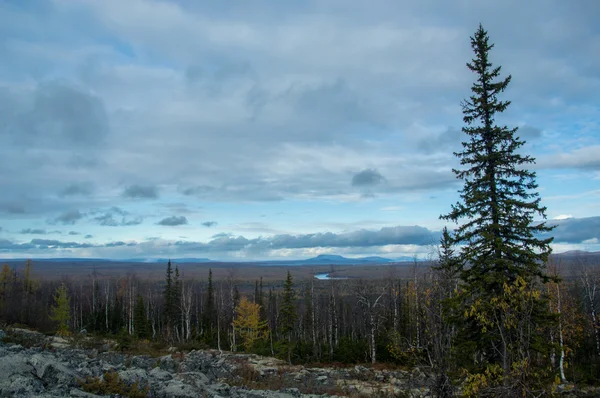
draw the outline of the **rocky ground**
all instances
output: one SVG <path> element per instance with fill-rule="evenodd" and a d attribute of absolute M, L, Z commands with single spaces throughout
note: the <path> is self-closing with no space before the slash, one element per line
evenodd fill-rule
<path fill-rule="evenodd" d="M 106 396 L 172 397 L 259 397 L 274 398 L 311 397 L 337 395 L 357 397 L 379 396 L 384 397 L 420 397 L 428 395 L 426 375 L 418 369 L 408 372 L 397 370 L 376 370 L 360 366 L 349 368 L 307 368 L 300 366 L 288 366 L 285 362 L 272 358 L 207 350 L 197 350 L 186 353 L 176 352 L 158 357 L 143 355 L 128 355 L 112 350 L 108 341 L 104 349 L 74 348 L 73 341 L 48 336 L 22 329 L 11 329 L 8 338 L 4 331 L 0 333 L 0 360 L 0 396 L 37 397 L 55 397 L 66 396 L 83 397 Z"/>
<path fill-rule="evenodd" d="M 174 347 L 159 355 L 132 355 L 117 351 L 114 342 L 89 338 L 65 339 L 22 329 L 13 328 L 5 332 L 0 329 L 0 397 L 95 397 L 100 396 L 125 397 L 237 397 L 270 398 L 345 396 L 356 398 L 369 397 L 431 397 L 428 386 L 433 383 L 429 375 L 418 367 L 405 371 L 398 369 L 378 369 L 361 366 L 339 368 L 290 366 L 285 362 L 273 358 L 211 350 L 195 350 L 188 352 L 178 352 Z M 560 385 L 556 395 L 567 397 L 584 397 L 600 396 L 600 389 L 577 390 Z"/>

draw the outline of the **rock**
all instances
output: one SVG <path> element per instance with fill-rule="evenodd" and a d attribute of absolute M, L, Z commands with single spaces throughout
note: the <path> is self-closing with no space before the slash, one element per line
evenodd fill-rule
<path fill-rule="evenodd" d="M 76 389 L 71 389 L 69 393 L 70 398 L 71 397 L 85 398 L 89 398 L 100 397 L 97 395 L 93 394 L 83 391 Z"/>
<path fill-rule="evenodd" d="M 165 356 L 159 358 L 159 367 L 163 370 L 171 372 L 176 372 L 177 364 L 170 354 Z"/>
<path fill-rule="evenodd" d="M 6 333 L 2 330 L 0 328 L 0 340 L 4 339 L 6 337 Z"/>
<path fill-rule="evenodd" d="M 289 388 L 287 389 L 286 389 L 282 392 L 289 394 L 293 397 L 301 397 L 302 395 L 299 390 L 298 388 Z"/>
<path fill-rule="evenodd" d="M 25 394 L 29 394 L 42 391 L 43 387 L 41 380 L 35 379 L 32 374 L 33 369 L 31 365 L 27 363 L 27 359 L 24 355 L 10 353 L 10 350 L 6 350 L 9 354 L 3 356 L 0 362 L 0 387 L 0 396 L 17 396 Z"/>
<path fill-rule="evenodd" d="M 163 370 L 159 368 L 154 368 L 149 372 L 149 376 L 153 379 L 155 379 L 160 381 L 164 381 L 172 379 L 173 377 L 171 373 L 167 371 Z"/>
<path fill-rule="evenodd" d="M 133 369 L 129 369 L 118 372 L 120 378 L 126 383 L 130 385 L 136 382 L 140 383 L 140 385 L 145 385 L 148 381 L 148 373 L 144 369 L 134 368 Z"/>
<path fill-rule="evenodd" d="M 329 376 L 323 375 L 316 377 L 317 382 L 318 381 L 323 382 L 323 383 L 327 381 L 328 377 Z"/>
<path fill-rule="evenodd" d="M 359 365 L 352 368 L 305 368 L 301 366 L 291 366 L 277 359 L 253 355 L 212 351 L 192 351 L 184 356 L 168 355 L 158 358 L 128 355 L 121 352 L 108 352 L 100 353 L 96 350 L 67 348 L 45 349 L 49 341 L 57 340 L 42 338 L 41 343 L 27 349 L 19 345 L 0 344 L 0 396 L 36 397 L 40 398 L 62 396 L 89 398 L 96 396 L 83 391 L 77 382 L 78 378 L 94 377 L 101 378 L 106 371 L 116 371 L 123 382 L 129 385 L 138 382 L 142 387 L 149 386 L 149 397 L 193 397 L 202 396 L 216 398 L 307 398 L 321 396 L 302 394 L 296 386 L 326 392 L 331 386 L 346 394 L 362 394 L 368 396 L 393 396 L 407 393 L 419 398 L 429 395 L 427 370 L 415 368 L 409 372 L 398 370 L 376 370 Z M 284 386 L 280 391 L 254 390 L 239 386 L 231 387 L 226 383 L 230 380 L 240 381 L 239 372 L 243 372 L 245 367 L 252 367 L 259 375 L 259 381 L 268 385 L 272 380 Z M 38 336 L 26 330 L 23 334 Z"/>
<path fill-rule="evenodd" d="M 19 375 L 10 379 L 10 383 L 5 387 L 0 389 L 0 395 L 4 396 L 25 397 L 38 395 L 44 391 L 43 383 L 39 380 L 29 377 Z"/>
<path fill-rule="evenodd" d="M 201 396 L 200 391 L 197 389 L 178 380 L 170 380 L 167 385 L 162 388 L 157 392 L 159 397 L 179 398 L 196 397 Z"/>
<path fill-rule="evenodd" d="M 52 347 L 57 348 L 68 348 L 70 345 L 69 341 L 62 337 L 57 336 L 53 336 L 55 337 L 52 337 L 50 343 Z"/>
<path fill-rule="evenodd" d="M 135 367 L 139 368 L 144 369 L 148 371 L 152 370 L 155 366 L 157 362 L 156 359 L 149 356 L 143 355 L 145 356 L 136 356 L 131 358 L 130 365 L 131 367 Z"/>
<path fill-rule="evenodd" d="M 99 354 L 98 355 L 98 359 L 102 360 L 102 361 L 106 362 L 114 367 L 120 367 L 124 362 L 126 358 L 125 354 L 120 353 L 116 352 L 104 352 Z"/>
<path fill-rule="evenodd" d="M 184 383 L 192 385 L 198 388 L 201 388 L 210 383 L 209 378 L 204 374 L 200 372 L 187 372 L 183 373 L 178 373 L 175 378 L 184 382 Z"/>

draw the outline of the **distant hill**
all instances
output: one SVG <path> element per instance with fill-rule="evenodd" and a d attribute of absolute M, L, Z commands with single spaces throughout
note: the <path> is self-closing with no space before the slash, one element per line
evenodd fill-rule
<path fill-rule="evenodd" d="M 322 265 L 359 265 L 372 264 L 403 263 L 415 261 L 415 258 L 411 256 L 404 256 L 392 258 L 388 258 L 377 256 L 371 256 L 355 258 L 351 258 L 332 254 L 323 254 L 312 258 L 297 260 L 272 260 L 222 261 L 205 258 L 140 258 L 118 259 L 86 258 L 33 258 L 34 263 L 62 263 L 66 264 L 79 263 L 135 263 L 166 264 L 170 259 L 172 263 L 178 264 L 209 263 L 219 263 L 236 264 L 243 267 L 246 264 L 277 266 Z M 575 250 L 561 253 L 554 253 L 550 256 L 555 259 L 562 259 L 570 263 L 584 260 L 589 261 L 600 261 L 600 252 L 591 252 Z M 28 258 L 16 258 L 12 259 L 0 259 L 1 262 L 18 263 L 25 262 Z M 417 262 L 427 262 L 427 259 L 417 258 Z"/>
<path fill-rule="evenodd" d="M 169 260 L 173 263 L 198 263 L 217 262 L 208 258 L 170 258 L 172 259 L 166 258 L 157 258 L 137 259 L 133 259 L 121 260 L 128 262 L 136 262 L 159 263 L 164 263 L 166 264 Z"/>
<path fill-rule="evenodd" d="M 344 257 L 340 255 L 318 255 L 317 257 L 311 258 L 304 260 L 300 260 L 297 262 L 304 264 L 350 264 L 383 263 L 387 263 L 399 261 L 387 258 L 376 256 L 365 257 L 355 258 L 350 258 Z"/>

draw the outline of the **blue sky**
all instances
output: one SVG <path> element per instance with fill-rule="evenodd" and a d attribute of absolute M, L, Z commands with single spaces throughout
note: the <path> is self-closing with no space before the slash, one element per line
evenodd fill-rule
<path fill-rule="evenodd" d="M 0 9 L 0 257 L 102 257 L 106 258 L 159 257 L 205 257 L 224 260 L 302 258 L 322 254 L 402 256 L 427 256 L 445 224 L 437 218 L 457 200 L 460 184 L 450 170 L 458 165 L 452 152 L 460 148 L 462 120 L 460 102 L 468 96 L 473 77 L 464 64 L 472 58 L 469 39 L 481 21 L 495 44 L 491 60 L 514 78 L 504 97 L 513 103 L 497 122 L 518 127 L 527 151 L 535 157 L 540 192 L 549 219 L 556 224 L 554 250 L 600 250 L 600 10 L 597 0 L 570 2 L 551 0 L 487 2 L 473 0 L 445 1 L 231 1 L 211 2 L 119 0 L 54 0 L 50 1 L 3 1 Z"/>

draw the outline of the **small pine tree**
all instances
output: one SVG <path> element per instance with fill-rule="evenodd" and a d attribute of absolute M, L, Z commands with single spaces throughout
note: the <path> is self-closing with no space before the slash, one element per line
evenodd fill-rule
<path fill-rule="evenodd" d="M 259 305 L 248 300 L 247 297 L 243 296 L 235 308 L 235 317 L 233 323 L 235 330 L 237 330 L 243 342 L 244 349 L 248 352 L 250 351 L 257 340 L 265 338 L 268 334 L 267 321 L 260 321 L 260 307 Z"/>
<path fill-rule="evenodd" d="M 288 270 L 284 288 L 279 316 L 280 322 L 279 329 L 282 334 L 288 338 L 291 338 L 292 333 L 295 329 L 297 317 L 296 308 L 296 294 L 291 274 Z"/>
<path fill-rule="evenodd" d="M 167 265 L 165 280 L 165 288 L 163 292 L 164 304 L 164 317 L 166 322 L 167 334 L 167 338 L 172 338 L 172 330 L 174 326 L 176 313 L 176 307 L 177 303 L 174 299 L 176 286 L 173 280 L 173 271 L 170 259 Z"/>
<path fill-rule="evenodd" d="M 66 287 L 64 283 L 56 289 L 56 293 L 54 296 L 55 305 L 51 309 L 50 319 L 53 321 L 58 323 L 57 332 L 58 336 L 66 336 L 70 335 L 70 328 L 69 324 L 71 319 L 70 298 Z"/>
<path fill-rule="evenodd" d="M 293 279 L 289 270 L 288 269 L 286 280 L 284 283 L 284 288 L 281 305 L 279 313 L 279 330 L 288 342 L 288 362 L 291 362 L 292 336 L 296 326 L 297 315 L 296 308 L 296 293 L 294 289 Z"/>
<path fill-rule="evenodd" d="M 214 289 L 212 277 L 212 269 L 209 269 L 208 284 L 206 294 L 206 303 L 204 316 L 205 330 L 211 334 L 213 330 L 214 325 L 215 313 Z"/>
<path fill-rule="evenodd" d="M 142 339 L 148 339 L 150 334 L 149 331 L 148 319 L 146 313 L 146 309 L 143 297 L 140 295 L 138 295 L 136 301 L 134 309 L 134 328 L 137 338 Z"/>
<path fill-rule="evenodd" d="M 451 235 L 448 231 L 446 226 L 442 231 L 442 236 L 440 240 L 440 246 L 438 262 L 431 268 L 439 274 L 439 278 L 443 285 L 442 287 L 445 293 L 446 298 L 453 295 L 453 291 L 457 289 L 460 276 L 460 272 L 462 269 L 459 258 L 457 257 L 453 248 L 453 240 Z"/>
<path fill-rule="evenodd" d="M 23 279 L 23 290 L 26 295 L 32 295 L 38 290 L 39 286 L 39 280 L 34 279 L 33 272 L 33 264 L 31 260 L 27 260 L 25 266 L 23 274 L 24 274 Z"/>

